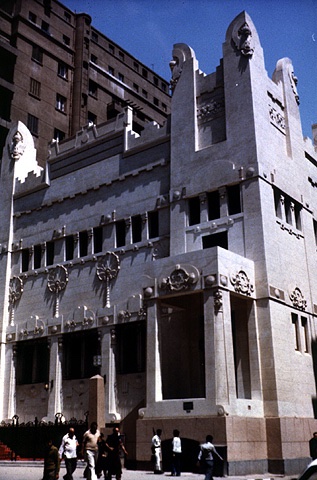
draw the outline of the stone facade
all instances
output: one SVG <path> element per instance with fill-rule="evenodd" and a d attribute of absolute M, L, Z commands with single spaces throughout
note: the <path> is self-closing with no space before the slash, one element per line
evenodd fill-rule
<path fill-rule="evenodd" d="M 82 418 L 98 404 L 107 425 L 121 422 L 130 456 L 140 466 L 148 463 L 152 428 L 162 428 L 164 441 L 170 439 L 174 428 L 179 428 L 182 438 L 196 443 L 212 432 L 215 443 L 225 453 L 229 474 L 265 473 L 297 473 L 309 458 L 308 441 L 316 427 L 315 413 L 316 385 L 314 362 L 316 347 L 317 275 L 314 263 L 317 233 L 317 164 L 316 145 L 302 136 L 296 80 L 290 59 L 278 60 L 272 80 L 267 76 L 261 45 L 252 19 L 244 11 L 233 20 L 227 31 L 220 65 L 209 76 L 200 71 L 193 49 L 181 43 L 174 46 L 171 64 L 172 108 L 170 119 L 161 127 L 151 122 L 140 135 L 133 131 L 133 110 L 129 107 L 110 122 L 83 127 L 72 139 L 50 145 L 46 169 L 39 168 L 31 135 L 21 121 L 10 128 L 2 160 L 0 197 L 1 239 L 0 275 L 2 279 L 1 312 L 1 409 L 3 420 L 17 414 L 22 422 L 34 419 L 34 415 L 49 421 L 58 412 L 69 418 Z M 104 381 L 104 399 L 100 399 L 100 375 Z"/>

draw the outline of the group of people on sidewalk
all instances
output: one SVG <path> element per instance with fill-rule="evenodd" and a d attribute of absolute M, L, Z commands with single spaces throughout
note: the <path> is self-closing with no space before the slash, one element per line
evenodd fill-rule
<path fill-rule="evenodd" d="M 214 456 L 216 456 L 222 461 L 224 460 L 219 454 L 213 444 L 213 439 L 212 435 L 207 435 L 205 442 L 201 444 L 197 460 L 197 465 L 203 469 L 205 473 L 205 480 L 212 480 L 213 469 L 214 465 Z M 182 448 L 179 430 L 175 429 L 173 432 L 173 438 L 171 443 L 172 453 L 171 476 L 181 476 L 181 460 Z M 163 473 L 161 466 L 162 459 L 161 442 L 162 429 L 157 429 L 152 438 L 151 447 L 152 459 L 154 466 L 154 474 L 159 474 Z"/>
<path fill-rule="evenodd" d="M 105 480 L 110 480 L 114 474 L 117 480 L 121 480 L 122 472 L 121 457 L 121 453 L 128 455 L 123 443 L 119 428 L 115 426 L 111 435 L 109 435 L 105 441 L 104 435 L 98 430 L 97 422 L 92 422 L 89 429 L 83 434 L 82 448 L 81 452 L 86 462 L 86 467 L 84 473 L 84 477 L 88 480 L 96 480 L 104 474 Z M 59 449 L 53 445 L 52 440 L 48 440 L 44 457 L 44 465 L 43 480 L 55 480 L 59 478 L 61 459 L 65 461 L 66 474 L 63 476 L 64 480 L 73 480 L 73 474 L 77 467 L 77 451 L 79 444 L 75 435 L 74 428 L 71 427 L 66 435 L 63 436 Z"/>

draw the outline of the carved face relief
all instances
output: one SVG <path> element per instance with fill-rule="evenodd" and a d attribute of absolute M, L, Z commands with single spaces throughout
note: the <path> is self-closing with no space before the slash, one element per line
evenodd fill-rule
<path fill-rule="evenodd" d="M 26 147 L 23 143 L 23 137 L 22 135 L 18 130 L 14 135 L 12 139 L 10 150 L 11 156 L 11 158 L 15 161 L 19 160 L 20 158 L 23 154 Z"/>
<path fill-rule="evenodd" d="M 233 40 L 238 50 L 245 56 L 250 57 L 253 55 L 254 51 L 254 46 L 253 42 L 251 29 L 249 27 L 248 23 L 245 22 L 239 29 L 237 33 L 233 36 Z"/>
<path fill-rule="evenodd" d="M 170 85 L 172 90 L 174 90 L 177 83 L 179 79 L 182 72 L 182 68 L 180 64 L 179 60 L 177 57 L 173 57 L 173 58 L 169 63 L 172 74 L 172 77 L 170 81 Z"/>

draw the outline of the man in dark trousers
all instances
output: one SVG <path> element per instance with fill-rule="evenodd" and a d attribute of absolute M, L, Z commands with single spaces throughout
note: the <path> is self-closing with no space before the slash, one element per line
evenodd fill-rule
<path fill-rule="evenodd" d="M 311 456 L 313 460 L 317 458 L 317 432 L 315 432 L 314 431 L 313 436 L 309 442 L 310 452 L 310 456 Z"/>
<path fill-rule="evenodd" d="M 117 480 L 121 480 L 122 472 L 121 460 L 120 456 L 121 450 L 127 456 L 127 452 L 125 448 L 121 437 L 119 427 L 113 427 L 113 433 L 107 437 L 106 444 L 108 451 L 108 458 L 107 456 L 108 464 L 108 479 L 111 480 L 113 474 L 115 475 Z"/>
<path fill-rule="evenodd" d="M 60 464 L 60 458 L 58 450 L 53 444 L 52 439 L 48 439 L 46 443 L 44 455 L 44 465 L 43 480 L 55 480 L 59 478 Z"/>

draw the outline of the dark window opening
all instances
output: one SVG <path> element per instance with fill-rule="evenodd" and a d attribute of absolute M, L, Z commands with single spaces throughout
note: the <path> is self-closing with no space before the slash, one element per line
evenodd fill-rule
<path fill-rule="evenodd" d="M 39 132 L 39 119 L 36 117 L 30 114 L 28 114 L 27 125 L 28 128 L 32 134 L 37 136 Z"/>
<path fill-rule="evenodd" d="M 220 200 L 219 191 L 212 191 L 214 192 L 209 192 L 207 193 L 208 211 L 208 220 L 212 220 L 220 218 Z"/>
<path fill-rule="evenodd" d="M 212 248 L 217 246 L 221 247 L 225 249 L 228 249 L 228 235 L 226 230 L 225 232 L 221 232 L 209 235 L 203 236 L 202 239 L 202 243 L 203 249 Z"/>
<path fill-rule="evenodd" d="M 34 269 L 41 268 L 42 249 L 41 245 L 36 245 L 34 246 L 34 250 L 33 263 Z"/>
<path fill-rule="evenodd" d="M 294 330 L 294 336 L 295 350 L 298 351 L 300 350 L 300 337 L 298 319 L 298 315 L 297 315 L 293 313 L 291 314 L 292 320 L 292 322 Z"/>
<path fill-rule="evenodd" d="M 93 230 L 93 244 L 94 252 L 92 253 L 98 253 L 102 252 L 103 246 L 103 230 L 101 226 L 99 227 L 94 227 Z"/>
<path fill-rule="evenodd" d="M 54 134 L 53 138 L 59 142 L 62 142 L 60 141 L 64 140 L 65 136 L 65 132 L 62 131 L 56 128 L 54 130 Z"/>
<path fill-rule="evenodd" d="M 200 222 L 200 201 L 199 197 L 194 197 L 188 200 L 188 224 L 189 226 L 197 224 L 201 223 Z"/>
<path fill-rule="evenodd" d="M 16 361 L 17 361 L 16 380 L 18 385 L 38 383 L 44 383 L 48 382 L 49 376 L 49 348 L 46 340 L 34 342 L 33 341 L 17 342 Z"/>
<path fill-rule="evenodd" d="M 41 48 L 37 46 L 34 45 L 32 48 L 32 59 L 41 64 L 43 63 L 43 52 Z"/>
<path fill-rule="evenodd" d="M 0 77 L 10 83 L 13 83 L 14 71 L 14 69 L 16 60 L 16 56 L 2 48 L 0 48 L 0 56 L 2 60 L 1 59 L 0 66 Z"/>
<path fill-rule="evenodd" d="M 141 215 L 136 215 L 138 216 L 133 216 L 131 220 L 132 220 L 132 243 L 140 242 L 142 239 L 142 220 Z"/>
<path fill-rule="evenodd" d="M 1 98 L 0 105 L 0 116 L 3 120 L 10 121 L 11 113 L 11 105 L 13 96 L 13 92 L 3 87 L 0 87 L 0 100 Z"/>
<path fill-rule="evenodd" d="M 47 22 L 43 21 L 42 22 L 41 27 L 42 31 L 43 31 L 48 34 L 49 34 L 49 24 Z"/>
<path fill-rule="evenodd" d="M 83 232 L 79 232 L 79 253 L 80 257 L 86 256 L 88 253 L 88 232 L 86 231 L 81 231 Z"/>
<path fill-rule="evenodd" d="M 116 232 L 116 247 L 118 247 L 125 246 L 126 242 L 126 225 L 125 220 L 121 220 L 121 221 L 116 222 L 115 226 Z"/>
<path fill-rule="evenodd" d="M 117 352 L 116 364 L 118 373 L 121 374 L 140 373 L 145 371 L 146 359 L 146 326 L 145 322 L 130 322 L 132 323 L 116 326 Z"/>
<path fill-rule="evenodd" d="M 97 123 L 97 115 L 96 115 L 93 113 L 89 111 L 88 112 L 88 122 L 90 122 L 96 125 Z"/>
<path fill-rule="evenodd" d="M 159 236 L 159 218 L 158 211 L 150 211 L 152 212 L 148 212 L 148 237 L 150 238 L 154 238 Z"/>
<path fill-rule="evenodd" d="M 239 213 L 241 213 L 241 203 L 240 190 L 240 186 L 239 184 L 227 187 L 227 193 L 228 209 L 228 213 L 229 215 L 233 215 Z"/>
<path fill-rule="evenodd" d="M 21 251 L 21 271 L 24 272 L 29 270 L 29 264 L 30 252 L 28 248 L 26 248 Z"/>
<path fill-rule="evenodd" d="M 52 241 L 46 243 L 46 265 L 52 265 L 54 262 L 54 242 Z"/>
<path fill-rule="evenodd" d="M 67 334 L 63 336 L 63 350 L 64 354 L 63 359 L 63 380 L 89 378 L 100 373 L 100 362 L 95 360 L 99 357 L 100 359 L 100 342 L 98 339 L 98 332 L 94 330 L 81 333 Z"/>
<path fill-rule="evenodd" d="M 74 257 L 74 236 L 72 235 L 68 235 L 70 236 L 65 237 L 65 260 L 72 260 Z"/>

